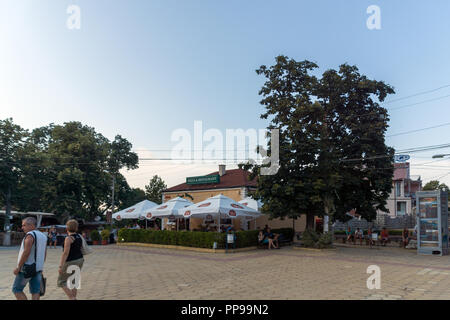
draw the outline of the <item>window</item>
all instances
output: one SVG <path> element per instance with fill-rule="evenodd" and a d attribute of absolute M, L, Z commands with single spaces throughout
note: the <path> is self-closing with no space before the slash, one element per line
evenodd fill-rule
<path fill-rule="evenodd" d="M 402 195 L 401 188 L 402 184 L 399 180 L 397 183 L 396 181 L 396 196 L 400 196 Z"/>
<path fill-rule="evenodd" d="M 225 218 L 227 219 L 222 218 L 221 220 L 221 224 L 232 224 L 232 222 L 230 218 Z"/>
<path fill-rule="evenodd" d="M 403 202 L 397 202 L 397 215 L 405 215 L 406 213 L 406 202 L 402 201 Z"/>

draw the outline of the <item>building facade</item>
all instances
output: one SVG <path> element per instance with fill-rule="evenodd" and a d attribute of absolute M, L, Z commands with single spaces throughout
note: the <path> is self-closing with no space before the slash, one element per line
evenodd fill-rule
<path fill-rule="evenodd" d="M 394 175 L 392 183 L 392 190 L 387 201 L 388 216 L 396 217 L 414 214 L 413 213 L 416 203 L 415 193 L 422 190 L 422 182 L 420 176 L 410 176 L 410 163 L 394 163 Z M 379 211 L 378 214 L 385 214 L 387 213 Z"/>
<path fill-rule="evenodd" d="M 219 171 L 211 173 L 201 177 L 191 177 L 186 178 L 186 182 L 167 189 L 163 192 L 163 202 L 178 197 L 182 197 L 195 203 L 200 202 L 214 196 L 221 194 L 230 198 L 236 201 L 240 201 L 249 196 L 252 192 L 256 190 L 257 184 L 256 178 L 250 181 L 250 173 L 242 169 L 238 169 L 226 170 L 225 165 L 219 165 Z M 288 219 L 283 220 L 279 219 L 269 220 L 268 215 L 263 215 L 255 221 L 247 221 L 237 218 L 230 221 L 222 221 L 223 224 L 232 224 L 235 230 L 263 229 L 266 224 L 273 228 L 295 227 L 296 232 L 305 230 L 306 220 L 304 217 L 296 220 Z M 205 223 L 203 219 L 197 218 L 190 218 L 189 230 L 201 230 Z"/>

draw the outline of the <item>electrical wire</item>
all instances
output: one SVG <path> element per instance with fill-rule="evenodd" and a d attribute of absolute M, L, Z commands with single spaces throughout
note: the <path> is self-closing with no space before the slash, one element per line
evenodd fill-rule
<path fill-rule="evenodd" d="M 435 92 L 442 89 L 450 87 L 450 83 L 449 85 L 445 85 L 434 89 L 418 93 L 408 96 L 392 100 L 389 101 L 382 104 L 389 104 L 403 100 L 405 100 L 414 97 L 430 93 Z"/>
<path fill-rule="evenodd" d="M 450 121 L 449 123 L 445 123 L 443 124 L 430 127 L 419 129 L 409 131 L 395 134 L 389 135 L 385 137 L 392 137 L 404 135 L 419 132 L 424 131 L 441 127 L 448 126 L 450 125 Z"/>

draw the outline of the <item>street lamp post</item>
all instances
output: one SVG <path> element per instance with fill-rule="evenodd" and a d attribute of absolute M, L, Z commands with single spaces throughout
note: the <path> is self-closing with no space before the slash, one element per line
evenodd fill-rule
<path fill-rule="evenodd" d="M 434 159 L 439 158 L 443 158 L 447 156 L 450 156 L 450 154 L 436 154 L 438 155 L 433 155 L 432 159 L 433 158 Z"/>

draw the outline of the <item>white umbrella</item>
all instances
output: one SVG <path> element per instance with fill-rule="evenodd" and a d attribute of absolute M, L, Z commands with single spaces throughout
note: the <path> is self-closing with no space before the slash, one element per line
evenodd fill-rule
<path fill-rule="evenodd" d="M 148 200 L 145 200 L 138 203 L 133 206 L 127 208 L 113 214 L 112 217 L 113 218 L 119 221 L 123 219 L 140 219 L 141 217 L 145 217 L 148 212 L 149 212 L 151 208 L 152 208 L 158 205 L 157 204 L 153 202 Z"/>
<path fill-rule="evenodd" d="M 248 197 L 238 202 L 244 205 L 257 211 L 258 211 L 258 218 L 260 215 L 261 209 L 263 205 L 263 204 L 260 200 L 256 200 L 250 197 Z"/>
<path fill-rule="evenodd" d="M 226 216 L 233 219 L 239 217 L 248 217 L 253 218 L 255 214 L 259 214 L 257 211 L 237 202 L 230 198 L 223 195 L 218 195 L 207 199 L 201 202 L 179 210 L 179 213 L 185 217 L 188 218 L 192 216 L 196 217 L 219 216 L 219 231 L 220 229 L 220 219 L 222 215 Z"/>
<path fill-rule="evenodd" d="M 146 215 L 146 218 L 149 219 L 156 217 L 163 218 L 172 218 L 183 217 L 183 215 L 179 214 L 179 210 L 194 204 L 190 201 L 180 197 L 177 197 L 166 202 L 158 206 L 153 207 Z"/>
<path fill-rule="evenodd" d="M 152 219 L 156 217 L 163 218 L 173 219 L 178 218 L 182 218 L 183 216 L 179 214 L 179 210 L 194 204 L 192 202 L 180 197 L 177 197 L 151 209 L 146 215 L 146 219 Z M 178 229 L 178 220 L 177 222 L 177 231 Z"/>
<path fill-rule="evenodd" d="M 261 209 L 263 205 L 262 201 L 253 199 L 254 198 L 248 197 L 238 202 L 244 205 L 257 211 L 257 215 L 256 213 L 253 218 L 248 218 L 247 216 L 247 220 L 255 220 L 255 230 L 256 228 L 256 219 L 261 216 Z"/>

